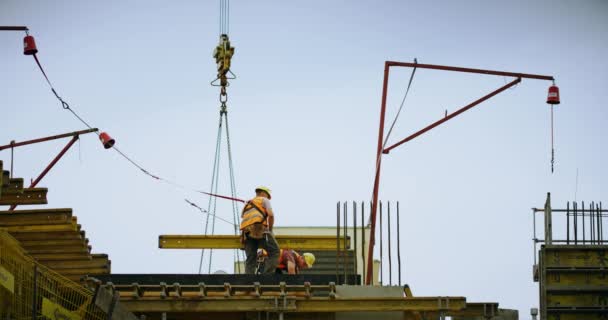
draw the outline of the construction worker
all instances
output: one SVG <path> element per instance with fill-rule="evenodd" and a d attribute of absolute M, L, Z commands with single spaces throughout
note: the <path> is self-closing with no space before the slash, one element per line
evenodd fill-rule
<path fill-rule="evenodd" d="M 301 255 L 294 250 L 288 249 L 281 249 L 279 256 L 279 262 L 275 271 L 275 273 L 280 274 L 286 273 L 292 275 L 299 274 L 302 269 L 310 268 L 314 265 L 315 259 L 314 254 L 308 252 Z M 261 268 L 264 264 L 268 253 L 264 250 L 258 250 L 258 262 Z"/>
<path fill-rule="evenodd" d="M 257 252 L 258 248 L 264 248 L 268 253 L 268 257 L 264 266 L 263 273 L 273 273 L 278 265 L 280 252 L 278 244 L 272 232 L 274 221 L 274 214 L 270 203 L 271 195 L 271 190 L 263 185 L 255 189 L 256 197 L 246 202 L 242 212 L 240 228 L 242 235 L 241 239 L 244 244 L 246 257 L 245 272 L 249 274 L 256 274 Z"/>

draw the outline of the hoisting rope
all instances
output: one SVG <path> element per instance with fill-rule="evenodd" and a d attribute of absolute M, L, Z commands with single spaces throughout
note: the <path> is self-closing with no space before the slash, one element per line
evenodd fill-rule
<path fill-rule="evenodd" d="M 551 149 L 551 172 L 554 173 L 555 152 L 554 145 L 554 118 L 553 114 L 554 106 L 555 105 L 551 104 Z"/>
<path fill-rule="evenodd" d="M 223 129 L 224 120 L 225 122 L 226 138 L 228 157 L 228 163 L 231 194 L 232 198 L 236 198 L 236 186 L 228 120 L 227 104 L 228 98 L 226 89 L 230 84 L 227 80 L 236 79 L 236 75 L 231 70 L 231 60 L 234 54 L 235 48 L 231 46 L 229 38 L 229 0 L 220 0 L 219 35 L 219 42 L 213 53 L 217 67 L 217 76 L 210 84 L 213 86 L 220 86 L 219 100 L 220 104 L 220 116 L 216 144 L 214 163 L 210 190 L 216 193 L 219 185 L 219 178 Z M 204 235 L 215 233 L 215 215 L 207 215 L 204 225 Z M 238 204 L 234 200 L 232 203 L 234 235 L 239 234 L 238 221 L 240 220 Z M 209 199 L 207 211 L 216 211 L 217 203 L 217 199 L 213 197 Z M 213 258 L 213 249 L 209 249 L 208 273 L 211 273 L 212 262 Z M 206 249 L 202 249 L 199 264 L 199 274 L 201 273 Z M 234 258 L 236 262 L 242 254 L 238 249 L 234 251 Z M 241 274 L 240 264 L 237 264 L 237 272 Z M 209 230 L 209 221 L 211 218 L 211 230 Z"/>
<path fill-rule="evenodd" d="M 403 98 L 397 113 L 383 142 L 381 151 L 384 150 L 391 133 L 402 110 L 406 99 L 410 90 L 417 67 L 414 67 L 410 76 L 408 84 Z M 382 155 L 382 152 L 380 152 L 377 157 L 376 162 L 376 166 L 374 174 L 377 176 L 380 163 L 380 159 Z M 417 64 L 417 58 L 414 58 L 414 63 Z M 373 194 L 372 197 L 373 199 Z M 370 218 L 371 220 L 371 215 Z"/>
<path fill-rule="evenodd" d="M 411 85 L 417 68 L 415 65 L 410 76 L 409 82 L 403 98 L 397 113 L 392 123 L 385 139 L 383 143 L 382 149 L 384 149 L 389 138 L 391 134 L 395 124 L 396 123 L 404 105 L 406 99 L 410 90 Z M 417 60 L 418 59 L 414 58 L 414 63 L 417 64 Z"/>

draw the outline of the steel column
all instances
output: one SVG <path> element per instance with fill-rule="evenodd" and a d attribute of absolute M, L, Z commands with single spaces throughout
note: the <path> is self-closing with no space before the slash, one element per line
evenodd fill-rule
<path fill-rule="evenodd" d="M 370 233 L 368 254 L 367 267 L 366 284 L 369 285 L 373 275 L 373 256 L 375 241 L 375 234 L 377 203 L 379 189 L 380 175 L 381 161 L 383 144 L 385 116 L 387 95 L 387 91 L 389 76 L 389 62 L 385 62 L 383 86 L 381 107 L 380 116 L 379 131 L 377 151 L 374 185 L 372 199 L 372 208 L 370 214 L 370 220 L 371 224 Z"/>

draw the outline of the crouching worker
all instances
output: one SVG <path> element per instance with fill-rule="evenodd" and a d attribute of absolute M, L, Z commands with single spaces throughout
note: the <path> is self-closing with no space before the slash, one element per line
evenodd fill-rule
<path fill-rule="evenodd" d="M 275 273 L 280 274 L 284 274 L 286 273 L 292 275 L 299 274 L 302 269 L 311 268 L 314 264 L 315 260 L 315 256 L 311 253 L 305 253 L 301 255 L 294 250 L 288 249 L 280 249 L 279 260 Z M 267 259 L 267 252 L 264 250 L 260 250 L 258 253 L 258 257 L 259 269 L 263 268 L 264 265 Z"/>
<path fill-rule="evenodd" d="M 257 252 L 258 248 L 262 248 L 268 252 L 268 257 L 264 266 L 263 273 L 273 273 L 278 265 L 279 259 L 279 249 L 278 244 L 272 232 L 274 221 L 274 214 L 270 203 L 271 195 L 271 189 L 261 186 L 255 189 L 256 197 L 246 202 L 242 212 L 240 228 L 242 234 L 241 239 L 244 244 L 246 257 L 245 270 L 246 274 L 255 274 L 257 263 Z"/>

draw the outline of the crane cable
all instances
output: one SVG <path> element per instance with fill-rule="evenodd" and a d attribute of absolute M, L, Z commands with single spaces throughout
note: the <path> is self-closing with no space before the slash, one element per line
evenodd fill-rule
<path fill-rule="evenodd" d="M 221 150 L 223 130 L 223 125 L 225 120 L 226 140 L 228 156 L 229 181 L 232 199 L 236 197 L 236 183 L 229 130 L 227 105 L 228 97 L 226 89 L 229 84 L 227 80 L 237 78 L 230 69 L 231 58 L 234 52 L 234 48 L 230 46 L 228 38 L 229 28 L 229 0 L 220 0 L 219 7 L 220 14 L 219 21 L 220 44 L 217 46 L 213 55 L 218 65 L 218 76 L 210 85 L 220 87 L 220 93 L 219 97 L 220 105 L 220 116 L 216 144 L 210 191 L 216 193 L 219 185 Z M 204 224 L 204 235 L 214 234 L 215 230 L 215 216 L 207 215 Z M 239 230 L 237 223 L 239 219 L 239 211 L 238 204 L 233 201 L 232 206 L 234 234 L 238 235 Z M 208 203 L 208 212 L 213 206 L 213 212 L 215 212 L 217 205 L 217 199 L 211 196 Z M 205 249 L 201 249 L 198 273 L 202 272 L 203 263 L 205 255 Z M 209 249 L 208 273 L 211 273 L 213 257 L 213 249 Z M 244 259 L 240 250 L 236 249 L 233 254 L 236 262 L 242 257 Z M 240 264 L 237 264 L 237 272 L 241 274 Z M 220 85 L 216 84 L 216 80 L 220 80 Z M 209 220 L 211 220 L 211 226 L 209 226 Z M 229 74 L 233 75 L 230 77 L 226 76 Z"/>

